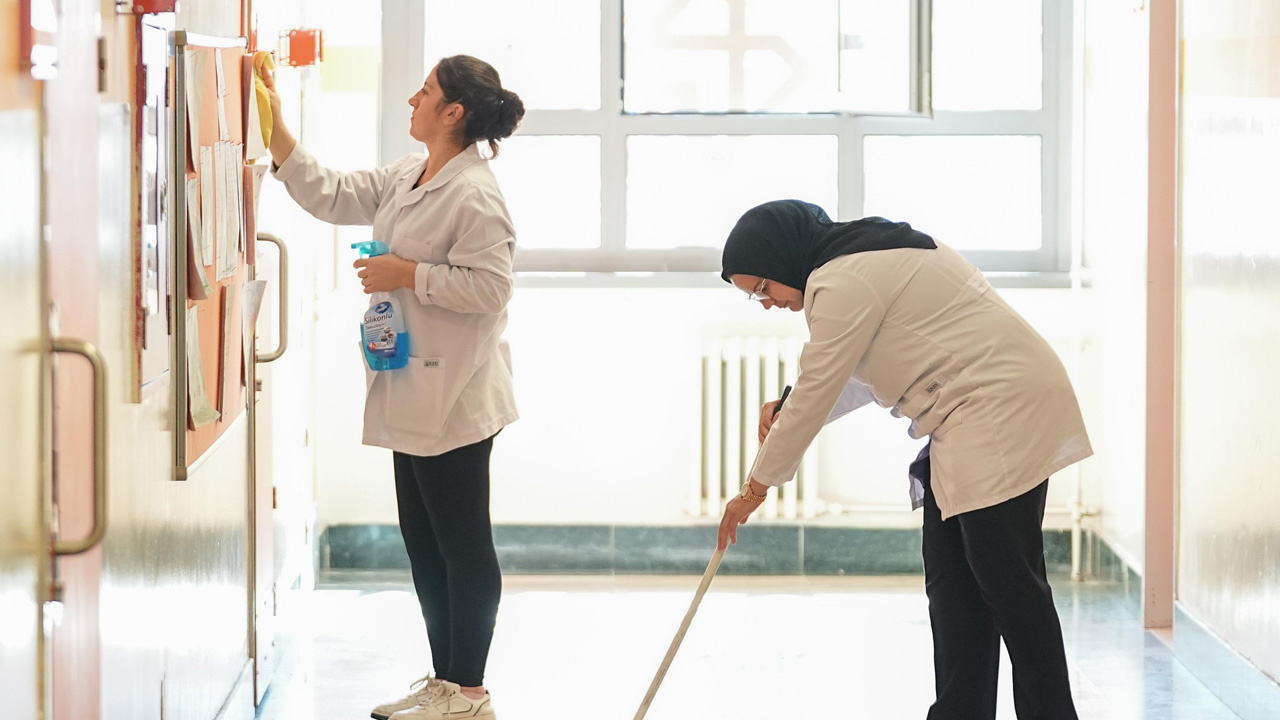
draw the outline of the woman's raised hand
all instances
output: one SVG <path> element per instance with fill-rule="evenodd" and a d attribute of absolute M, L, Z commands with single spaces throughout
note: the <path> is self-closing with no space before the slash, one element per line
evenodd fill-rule
<path fill-rule="evenodd" d="M 267 91 L 272 117 L 272 126 L 269 145 L 268 149 L 276 166 L 283 164 L 288 158 L 296 145 L 296 141 L 284 124 L 281 107 L 281 100 L 275 87 L 273 71 L 269 64 L 269 56 L 265 53 L 257 53 L 254 58 L 255 71 L 261 77 L 263 84 Z"/>
<path fill-rule="evenodd" d="M 274 84 L 274 72 L 270 65 L 270 56 L 265 53 L 257 53 L 254 58 L 255 71 L 259 74 L 268 92 L 273 118 L 273 123 L 277 122 L 280 115 L 280 99 Z"/>

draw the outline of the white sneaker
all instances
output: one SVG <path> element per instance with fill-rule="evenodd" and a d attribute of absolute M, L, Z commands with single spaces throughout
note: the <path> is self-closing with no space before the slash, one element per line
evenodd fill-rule
<path fill-rule="evenodd" d="M 445 681 L 435 678 L 428 674 L 410 685 L 411 693 L 403 698 L 377 706 L 371 713 L 371 717 L 377 720 L 388 720 L 394 713 L 416 707 L 419 703 L 429 700 L 437 694 Z"/>
<path fill-rule="evenodd" d="M 480 718 L 484 720 L 497 720 L 488 691 L 481 699 L 472 699 L 463 694 L 459 685 L 446 681 L 441 683 L 439 690 L 434 695 L 419 703 L 416 707 L 398 712 L 391 716 L 391 720 L 453 720 L 469 718 Z"/>

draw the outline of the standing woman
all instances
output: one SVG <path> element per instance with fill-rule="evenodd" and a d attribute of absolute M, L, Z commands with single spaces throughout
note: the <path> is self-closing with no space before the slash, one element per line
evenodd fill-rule
<path fill-rule="evenodd" d="M 275 177 L 284 183 L 290 196 L 317 219 L 336 224 L 373 225 L 373 237 L 388 244 L 390 253 L 355 261 L 366 293 L 391 293 L 402 306 L 411 340 L 409 364 L 399 370 L 367 371 L 363 443 L 392 449 L 400 524 L 429 638 L 434 671 L 411 686 L 411 695 L 375 708 L 371 717 L 404 720 L 496 717 L 482 682 L 502 587 L 489 518 L 489 464 L 494 435 L 517 418 L 509 358 L 501 338 L 513 285 L 514 232 L 501 190 L 476 144 L 485 140 L 495 156 L 499 141 L 511 135 L 525 113 L 520 97 L 503 88 L 493 67 L 470 56 L 442 58 L 408 102 L 412 108 L 410 135 L 427 146 L 427 155 L 411 155 L 381 169 L 344 173 L 325 169 L 294 140 L 282 123 L 278 97 L 269 78 L 274 124 L 270 145 Z"/>
<path fill-rule="evenodd" d="M 936 694 L 928 720 L 994 720 L 1001 637 L 1012 662 L 1015 706 L 1019 720 L 1075 720 L 1061 629 L 1045 570 L 1041 530 L 1049 476 L 1092 454 L 1074 391 L 1061 362 L 1048 343 L 994 292 L 981 272 L 949 248 L 907 225 L 878 218 L 833 223 L 818 206 L 796 200 L 768 202 L 745 213 L 726 240 L 722 277 L 768 308 L 804 309 L 811 336 L 802 351 L 795 387 L 775 421 L 776 400 L 763 407 L 759 432 L 764 441 L 741 493 L 729 502 L 720 525 L 719 548 L 736 541 L 737 529 L 766 497 L 768 489 L 792 479 L 807 447 L 825 423 L 871 401 L 911 420 L 911 437 L 931 439 L 910 470 L 912 506 L 925 508 L 922 549 L 933 639 Z"/>

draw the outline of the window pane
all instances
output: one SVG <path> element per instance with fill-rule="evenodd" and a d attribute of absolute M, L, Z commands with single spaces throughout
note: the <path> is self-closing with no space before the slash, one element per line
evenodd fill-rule
<path fill-rule="evenodd" d="M 600 103 L 601 48 L 600 43 L 600 0 L 556 0 L 554 12 L 547 4 L 515 0 L 468 0 L 464 2 L 428 2 L 425 13 L 425 75 L 440 58 L 456 54 L 472 55 L 491 64 L 498 70 L 505 86 L 520 95 L 527 109 L 599 109 Z"/>
<path fill-rule="evenodd" d="M 975 111 L 992 110 L 1036 110 L 1042 108 L 1042 3 L 1038 0 L 933 0 L 933 46 L 932 96 L 934 109 Z"/>
<path fill-rule="evenodd" d="M 490 165 L 499 182 L 516 230 L 517 247 L 524 249 L 572 249 L 595 248 L 600 245 L 601 219 L 600 194 L 600 139 L 596 136 L 516 136 L 502 142 L 499 156 Z"/>
<path fill-rule="evenodd" d="M 956 249 L 980 250 L 1034 250 L 1042 247 L 1041 138 L 1037 136 L 867 136 L 864 145 L 864 214 L 907 222 Z"/>
<path fill-rule="evenodd" d="M 911 33 L 912 0 L 840 0 L 842 36 L 841 40 L 839 85 L 842 109 L 858 111 L 890 111 L 905 112 L 911 110 L 911 62 L 912 58 Z"/>
<path fill-rule="evenodd" d="M 627 145 L 627 176 L 626 241 L 629 248 L 720 247 L 740 215 L 751 207 L 770 200 L 795 198 L 821 205 L 834 218 L 837 210 L 837 169 L 838 139 L 833 136 L 630 136 Z"/>
<path fill-rule="evenodd" d="M 626 112 L 722 112 L 726 111 L 823 112 L 848 109 L 907 110 L 909 89 L 909 0 L 793 0 L 783 3 L 776 0 L 692 0 L 678 4 L 638 0 L 627 0 L 624 5 L 625 89 L 624 105 Z"/>

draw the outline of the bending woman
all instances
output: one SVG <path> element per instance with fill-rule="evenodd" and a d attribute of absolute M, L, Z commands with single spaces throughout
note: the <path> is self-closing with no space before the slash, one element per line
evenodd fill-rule
<path fill-rule="evenodd" d="M 500 338 L 507 321 L 506 307 L 512 294 L 515 235 L 500 188 L 476 145 L 485 140 L 496 156 L 499 140 L 510 136 L 524 115 L 523 103 L 502 85 L 494 68 L 468 55 L 441 59 L 409 102 L 412 109 L 410 135 L 427 146 L 427 155 L 411 155 L 377 170 L 343 173 L 325 169 L 295 141 L 281 121 L 278 95 L 269 79 L 275 121 L 270 146 L 275 176 L 299 205 L 320 220 L 336 224 L 373 226 L 373 237 L 388 244 L 390 253 L 354 262 L 366 293 L 391 293 L 403 309 L 411 341 L 409 364 L 401 369 L 367 372 L 363 444 L 392 449 L 400 525 L 428 635 L 434 671 L 413 685 L 408 696 L 373 709 L 372 717 L 382 719 L 494 718 L 493 706 L 482 683 L 502 588 L 489 517 L 489 465 L 494 436 L 516 417 L 509 357 Z"/>
<path fill-rule="evenodd" d="M 740 494 L 728 503 L 719 530 L 719 547 L 725 547 L 772 488 L 793 478 L 805 451 L 825 423 L 872 402 L 910 419 L 912 438 L 930 438 L 910 472 L 913 507 L 924 507 L 923 556 L 934 648 L 936 697 L 928 720 L 994 720 L 1001 637 L 1012 662 L 1016 715 L 1023 720 L 1075 720 L 1061 629 L 1046 576 L 1041 525 L 1050 475 L 1092 454 L 1074 391 L 1059 358 L 1042 337 L 997 295 L 980 271 L 951 249 L 905 224 L 878 218 L 833 223 L 819 206 L 795 200 L 768 202 L 747 212 L 732 230 L 723 252 L 723 278 L 765 306 L 805 312 L 811 336 L 802 351 L 796 385 L 775 422 L 776 400 L 763 407 L 759 429 L 764 442 Z"/>

